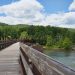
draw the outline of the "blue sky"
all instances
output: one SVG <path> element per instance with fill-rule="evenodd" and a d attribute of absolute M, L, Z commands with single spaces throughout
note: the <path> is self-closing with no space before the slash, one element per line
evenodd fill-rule
<path fill-rule="evenodd" d="M 63 27 L 67 27 L 71 28 L 69 27 L 75 28 L 75 16 L 74 18 L 75 14 L 75 0 L 0 0 L 0 22 L 7 23 L 11 25 L 12 24 L 21 24 L 19 23 L 26 24 L 24 23 L 39 25 L 37 24 L 42 25 L 47 25 L 58 26 Z"/>
<path fill-rule="evenodd" d="M 69 5 L 71 4 L 73 0 L 37 0 L 42 4 L 43 4 L 44 7 L 46 12 L 50 13 L 63 12 L 67 12 L 68 10 Z"/>
<path fill-rule="evenodd" d="M 73 0 L 36 0 L 38 1 L 44 6 L 45 10 L 45 12 L 50 13 L 63 12 L 67 12 L 68 10 L 69 5 L 71 4 Z M 0 0 L 0 6 L 6 5 L 12 3 L 13 2 L 20 1 L 18 0 Z"/>
<path fill-rule="evenodd" d="M 11 3 L 11 0 L 0 0 L 0 6 Z"/>
<path fill-rule="evenodd" d="M 19 1 L 17 0 L 0 0 L 0 6 L 6 5 L 11 3 L 14 2 Z"/>

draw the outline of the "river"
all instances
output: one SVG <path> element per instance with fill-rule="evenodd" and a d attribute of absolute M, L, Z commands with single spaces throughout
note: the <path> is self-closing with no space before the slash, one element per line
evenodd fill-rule
<path fill-rule="evenodd" d="M 75 51 L 69 50 L 63 50 L 65 51 L 61 50 L 45 50 L 44 53 L 49 56 L 60 62 L 69 67 L 75 70 Z"/>

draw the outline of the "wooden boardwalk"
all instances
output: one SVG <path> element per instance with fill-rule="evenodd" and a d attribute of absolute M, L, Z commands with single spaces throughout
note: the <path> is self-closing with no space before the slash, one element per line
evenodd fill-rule
<path fill-rule="evenodd" d="M 25 44 L 21 42 L 20 41 L 20 45 L 19 46 L 19 42 L 16 43 L 0 51 L 0 75 L 75 75 L 75 70 L 74 70 L 70 68 L 69 68 L 63 64 L 46 55 L 42 53 L 37 50 L 36 50 Z M 5 45 L 7 44 L 2 44 Z"/>
<path fill-rule="evenodd" d="M 22 72 L 21 67 L 19 61 L 19 57 L 20 53 L 19 48 L 19 43 L 20 42 L 16 43 L 8 47 L 1 51 L 0 52 L 0 75 L 22 75 Z"/>

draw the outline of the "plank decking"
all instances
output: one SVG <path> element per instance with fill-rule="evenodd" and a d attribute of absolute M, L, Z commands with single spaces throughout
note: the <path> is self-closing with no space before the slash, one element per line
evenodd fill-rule
<path fill-rule="evenodd" d="M 19 43 L 20 42 L 16 43 L 8 47 L 1 51 L 0 52 L 0 75 L 22 75 L 21 71 L 21 67 L 19 63 L 19 54 L 20 56 L 19 47 Z"/>

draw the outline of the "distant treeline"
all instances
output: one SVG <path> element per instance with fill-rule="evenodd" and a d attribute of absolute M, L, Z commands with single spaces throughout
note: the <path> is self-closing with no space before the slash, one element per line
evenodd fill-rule
<path fill-rule="evenodd" d="M 34 41 L 35 43 L 39 43 L 39 44 L 52 47 L 63 48 L 70 48 L 71 46 L 71 45 L 75 44 L 75 30 L 74 29 L 62 28 L 57 27 L 45 26 L 41 26 L 27 25 L 20 25 L 22 24 L 18 25 L 9 25 L 2 23 L 0 23 L 0 40 L 4 40 L 15 39 L 26 39 Z"/>

